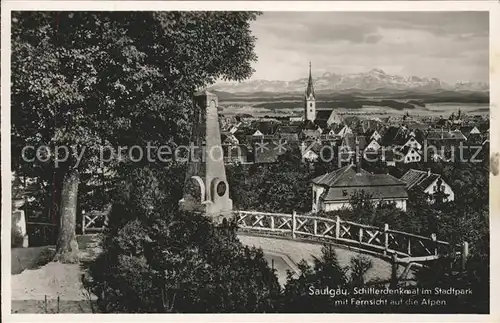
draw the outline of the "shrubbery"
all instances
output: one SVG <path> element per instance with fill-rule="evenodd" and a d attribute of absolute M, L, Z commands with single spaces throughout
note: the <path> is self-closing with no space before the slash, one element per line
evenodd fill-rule
<path fill-rule="evenodd" d="M 105 233 L 103 241 L 103 252 L 90 266 L 85 284 L 98 298 L 99 310 L 105 312 L 189 312 L 193 313 L 214 312 L 272 312 L 276 310 L 276 300 L 280 294 L 280 287 L 275 274 L 268 266 L 261 250 L 253 249 L 243 246 L 237 238 L 234 223 L 226 223 L 216 226 L 207 219 L 198 215 L 181 212 L 175 209 L 166 209 L 162 204 L 166 197 L 159 188 L 162 184 L 151 170 L 143 169 L 132 173 L 128 180 L 121 202 L 114 205 L 110 217 L 110 227 Z"/>

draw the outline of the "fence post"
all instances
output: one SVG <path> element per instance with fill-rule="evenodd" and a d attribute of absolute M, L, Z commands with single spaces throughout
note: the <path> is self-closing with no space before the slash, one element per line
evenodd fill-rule
<path fill-rule="evenodd" d="M 317 220 L 315 219 L 313 220 L 314 232 L 314 236 L 317 236 Z"/>
<path fill-rule="evenodd" d="M 272 214 L 270 217 L 270 222 L 271 230 L 274 231 L 275 224 L 274 223 L 274 217 Z"/>
<path fill-rule="evenodd" d="M 335 235 L 336 239 L 339 239 L 340 237 L 340 218 L 341 217 L 337 216 L 336 217 Z"/>
<path fill-rule="evenodd" d="M 437 237 L 435 233 L 432 233 L 431 236 L 432 242 L 433 240 L 434 251 L 434 255 L 437 256 L 438 254 L 437 241 Z"/>
<path fill-rule="evenodd" d="M 85 233 L 85 211 L 82 211 L 82 235 L 86 234 Z"/>
<path fill-rule="evenodd" d="M 384 225 L 384 255 L 388 255 L 387 254 L 389 247 L 389 236 L 388 229 L 389 231 L 389 226 L 386 222 Z"/>
<path fill-rule="evenodd" d="M 295 234 L 296 228 L 296 212 L 295 209 L 292 213 L 292 238 L 295 239 L 296 237 L 296 232 Z"/>
<path fill-rule="evenodd" d="M 468 258 L 469 250 L 468 242 L 464 241 L 462 244 L 461 253 L 461 269 L 465 271 L 467 259 Z"/>

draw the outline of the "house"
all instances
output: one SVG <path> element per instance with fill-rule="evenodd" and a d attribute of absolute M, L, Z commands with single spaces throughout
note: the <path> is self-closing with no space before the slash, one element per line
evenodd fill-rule
<path fill-rule="evenodd" d="M 377 141 L 380 141 L 382 137 L 377 130 L 374 130 L 372 134 L 369 137 L 369 139 Z"/>
<path fill-rule="evenodd" d="M 459 141 L 466 141 L 467 139 L 460 130 L 457 129 L 450 132 L 452 139 Z"/>
<path fill-rule="evenodd" d="M 472 135 L 481 135 L 481 133 L 477 127 L 475 126 L 471 129 L 473 130 L 470 130 L 469 134 Z"/>
<path fill-rule="evenodd" d="M 401 149 L 397 150 L 397 155 L 400 155 L 396 159 L 397 162 L 402 162 L 405 164 L 411 163 L 420 162 L 422 158 L 415 148 L 409 146 L 405 146 Z"/>
<path fill-rule="evenodd" d="M 336 134 L 334 130 L 332 129 L 331 129 L 325 134 L 328 136 L 332 137 L 336 136 Z"/>
<path fill-rule="evenodd" d="M 396 163 L 393 150 L 382 150 L 381 160 L 386 163 L 387 166 L 395 167 Z"/>
<path fill-rule="evenodd" d="M 411 136 L 408 140 L 403 146 L 404 147 L 409 146 L 407 147 L 411 147 L 419 151 L 422 149 L 422 145 L 416 140 L 414 136 Z"/>
<path fill-rule="evenodd" d="M 429 131 L 426 138 L 429 143 L 435 145 L 454 145 L 458 144 L 467 140 L 467 139 L 459 129 L 451 131 L 442 129 Z"/>
<path fill-rule="evenodd" d="M 259 130 L 257 130 L 251 135 L 255 137 L 261 137 L 265 135 Z"/>
<path fill-rule="evenodd" d="M 276 138 L 284 140 L 288 142 L 289 143 L 294 142 L 298 142 L 299 140 L 298 134 L 292 133 L 280 133 L 275 135 Z"/>
<path fill-rule="evenodd" d="M 441 193 L 441 197 L 443 200 L 445 202 L 454 200 L 454 193 L 450 185 L 445 182 L 441 177 L 441 175 L 432 173 L 430 170 L 424 171 L 413 169 L 411 169 L 403 175 L 400 179 L 407 184 L 407 188 L 409 191 L 414 190 L 418 190 L 422 192 L 430 195 L 431 200 L 435 201 L 438 192 Z"/>
<path fill-rule="evenodd" d="M 363 152 L 367 145 L 365 136 L 355 136 L 352 134 L 347 134 L 342 140 L 338 151 L 340 160 L 345 162 L 351 160 L 356 153 Z"/>
<path fill-rule="evenodd" d="M 258 123 L 254 126 L 255 132 L 251 135 L 258 137 L 258 136 L 273 135 L 276 131 L 277 125 L 272 121 L 262 121 L 260 122 L 256 122 Z"/>
<path fill-rule="evenodd" d="M 386 130 L 382 139 L 383 146 L 399 145 L 403 145 L 407 140 L 407 129 L 404 127 L 399 127 L 391 126 Z"/>
<path fill-rule="evenodd" d="M 329 128 L 333 125 L 339 125 L 343 122 L 339 115 L 333 110 L 317 110 L 316 114 L 315 123 L 321 127 L 324 128 Z"/>
<path fill-rule="evenodd" d="M 239 145 L 240 143 L 236 136 L 233 133 L 229 132 L 222 132 L 221 135 L 221 142 L 224 146 L 224 144 L 229 145 Z"/>
<path fill-rule="evenodd" d="M 277 129 L 276 133 L 283 134 L 298 134 L 300 131 L 300 127 L 297 125 L 280 125 Z"/>
<path fill-rule="evenodd" d="M 376 203 L 383 202 L 394 202 L 399 209 L 406 210 L 406 204 L 408 197 L 406 183 L 388 174 L 373 174 L 363 170 L 358 162 L 356 165 L 350 164 L 332 172 L 326 173 L 311 180 L 313 197 L 312 202 L 312 212 L 325 211 L 331 211 L 349 207 L 349 200 L 354 193 L 362 190 L 372 196 L 372 200 Z"/>
<path fill-rule="evenodd" d="M 350 127 L 346 125 L 336 134 L 339 136 L 343 138 L 344 137 L 347 135 L 351 134 L 352 135 L 353 133 Z"/>
<path fill-rule="evenodd" d="M 372 118 L 363 119 L 359 121 L 358 127 L 362 133 L 368 136 L 372 135 L 375 130 L 380 136 L 380 133 L 384 125 L 380 119 L 371 117 Z"/>
<path fill-rule="evenodd" d="M 242 124 L 242 122 L 238 122 L 238 124 L 234 125 L 233 125 L 229 128 L 229 132 L 232 134 L 236 133 L 238 130 L 238 129 Z"/>
<path fill-rule="evenodd" d="M 317 161 L 320 155 L 320 152 L 322 147 L 320 143 L 316 141 L 312 142 L 302 142 L 300 147 L 301 153 L 302 158 L 309 161 Z"/>
<path fill-rule="evenodd" d="M 378 153 L 378 152 L 381 147 L 381 146 L 376 139 L 372 139 L 370 143 L 368 144 L 364 150 L 365 153 L 369 152 Z"/>
<path fill-rule="evenodd" d="M 312 140 L 317 140 L 320 138 L 321 134 L 322 133 L 318 130 L 314 129 L 305 129 L 301 131 L 301 136 L 303 139 Z"/>

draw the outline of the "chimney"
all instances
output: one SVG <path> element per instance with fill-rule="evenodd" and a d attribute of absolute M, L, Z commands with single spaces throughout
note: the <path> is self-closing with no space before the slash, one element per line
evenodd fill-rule
<path fill-rule="evenodd" d="M 359 174 L 361 173 L 361 161 L 358 155 L 356 162 L 356 173 Z"/>

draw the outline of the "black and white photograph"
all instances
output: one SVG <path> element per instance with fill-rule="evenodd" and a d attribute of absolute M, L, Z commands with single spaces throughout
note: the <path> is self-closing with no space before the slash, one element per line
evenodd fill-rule
<path fill-rule="evenodd" d="M 120 10 L 121 1 L 96 11 L 40 5 L 38 10 L 16 8 L 15 1 L 2 2 L 2 60 L 9 59 L 2 67 L 2 306 L 11 318 L 21 314 L 121 314 L 216 313 L 433 314 L 489 314 L 493 312 L 490 255 L 490 221 L 491 177 L 499 164 L 490 151 L 492 112 L 491 57 L 491 10 L 433 10 L 317 10 L 313 2 L 308 10 L 262 10 L 262 5 L 250 10 L 166 10 L 136 3 Z"/>

